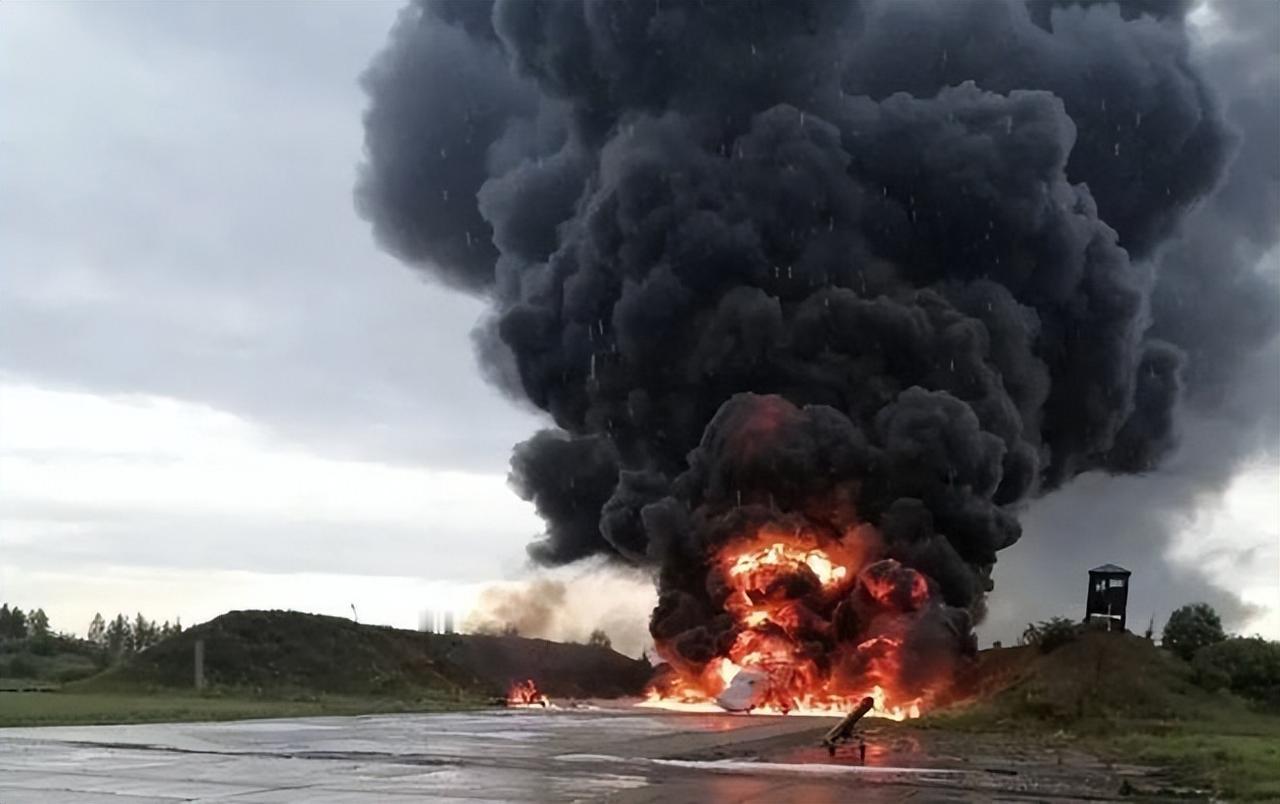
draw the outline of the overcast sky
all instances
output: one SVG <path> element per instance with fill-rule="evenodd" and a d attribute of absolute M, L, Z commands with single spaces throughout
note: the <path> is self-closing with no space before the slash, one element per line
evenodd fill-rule
<path fill-rule="evenodd" d="M 465 608 L 485 582 L 526 576 L 524 545 L 540 526 L 530 507 L 505 487 L 509 449 L 542 422 L 484 384 L 470 350 L 469 332 L 482 307 L 475 300 L 429 285 L 377 249 L 352 207 L 351 188 L 360 154 L 363 99 L 355 79 L 383 42 L 399 3 L 0 3 L 0 333 L 0 600 L 48 610 L 56 628 L 83 632 L 93 613 L 124 611 L 194 623 L 232 608 L 283 607 L 346 615 L 354 602 L 363 620 L 412 626 L 423 607 Z M 1260 609 L 1250 627 L 1280 638 L 1280 494 L 1276 466 L 1253 466 L 1220 498 L 1206 499 L 1187 529 L 1213 536 L 1174 560 L 1204 564 Z M 1004 557 L 987 636 L 1008 639 L 1026 619 L 1058 613 L 1077 616 L 1081 599 L 1048 600 L 1016 568 L 1036 564 L 1035 522 L 1087 503 L 1086 486 L 1032 509 L 1023 541 Z M 1254 564 L 1213 567 L 1206 543 L 1256 549 Z"/>

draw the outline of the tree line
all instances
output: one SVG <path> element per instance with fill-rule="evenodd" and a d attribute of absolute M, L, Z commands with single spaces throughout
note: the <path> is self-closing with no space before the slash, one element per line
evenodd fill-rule
<path fill-rule="evenodd" d="M 86 642 L 102 650 L 109 658 L 116 659 L 137 653 L 171 636 L 181 633 L 183 629 L 180 619 L 172 623 L 150 620 L 140 613 L 131 618 L 119 613 L 110 621 L 105 620 L 101 613 L 96 613 L 89 625 Z M 27 611 L 6 603 L 0 605 L 0 640 L 30 640 L 34 648 L 57 639 L 66 641 L 75 639 L 74 635 L 55 632 L 51 627 L 49 618 L 41 607 Z"/>
<path fill-rule="evenodd" d="M 163 624 L 149 619 L 138 612 L 132 620 L 119 613 L 109 622 L 105 620 L 100 613 L 96 613 L 90 624 L 87 635 L 88 641 L 101 648 L 110 656 L 117 657 L 135 654 L 171 636 L 181 633 L 183 628 L 179 619 L 173 624 L 166 620 Z"/>
<path fill-rule="evenodd" d="M 29 614 L 17 606 L 11 607 L 7 604 L 2 604 L 0 608 L 0 638 L 10 639 L 39 638 L 45 638 L 51 635 L 49 620 L 46 614 L 42 608 L 33 609 Z"/>

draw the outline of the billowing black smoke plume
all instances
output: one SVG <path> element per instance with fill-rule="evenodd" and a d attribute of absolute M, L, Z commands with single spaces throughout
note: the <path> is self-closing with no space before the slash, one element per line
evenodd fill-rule
<path fill-rule="evenodd" d="M 712 549 L 761 521 L 792 523 L 835 540 L 863 521 L 880 530 L 882 554 L 925 573 L 942 602 L 937 611 L 961 637 L 981 607 L 998 551 L 1019 539 L 1018 505 L 1086 471 L 1139 472 L 1151 469 L 1175 446 L 1178 409 L 1189 381 L 1224 386 L 1233 366 L 1217 357 L 1246 352 L 1271 338 L 1276 322 L 1270 306 L 1225 329 L 1213 328 L 1257 281 L 1218 288 L 1211 256 L 1184 247 L 1169 275 L 1179 290 L 1153 296 L 1165 244 L 1200 199 L 1213 190 L 1240 144 L 1191 60 L 1184 3 L 983 2 L 452 2 L 441 0 L 407 7 L 364 82 L 371 98 L 358 202 L 385 248 L 453 286 L 491 298 L 494 313 L 476 334 L 482 361 L 498 382 L 550 413 L 557 427 L 515 448 L 512 480 L 548 523 L 529 554 L 546 565 L 603 553 L 658 569 L 660 597 L 652 632 L 695 663 L 721 651 L 732 629 L 706 579 Z"/>
<path fill-rule="evenodd" d="M 1173 608 L 1192 600 L 1208 599 L 1235 627 L 1246 627 L 1249 612 L 1237 595 L 1252 575 L 1264 577 L 1277 563 L 1277 546 L 1261 521 L 1255 534 L 1237 531 L 1225 543 L 1204 532 L 1217 495 L 1237 476 L 1242 464 L 1274 465 L 1280 448 L 1280 346 L 1275 336 L 1280 309 L 1280 105 L 1280 4 L 1267 0 L 1227 0 L 1208 7 L 1210 24 L 1198 48 L 1204 72 L 1237 142 L 1227 169 L 1211 195 L 1195 204 L 1172 239 L 1160 247 L 1152 305 L 1153 335 L 1176 344 L 1186 352 L 1179 450 L 1158 472 L 1120 477 L 1090 476 L 1035 504 L 1023 517 L 1029 537 L 1001 558 L 995 584 L 1005 592 L 997 596 L 985 630 L 998 637 L 1019 633 L 1027 620 L 1057 614 L 1061 601 L 1079 598 L 1079 577 L 1061 571 L 1088 556 L 1136 569 L 1134 594 L 1130 595 L 1129 621 L 1146 623 L 1152 615 L 1157 627 Z M 1185 558 L 1156 562 L 1176 539 Z M 1232 583 L 1224 589 L 1205 582 L 1205 567 Z"/>

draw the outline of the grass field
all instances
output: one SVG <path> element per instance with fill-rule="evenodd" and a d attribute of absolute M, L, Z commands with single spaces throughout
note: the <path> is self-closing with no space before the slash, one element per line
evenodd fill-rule
<path fill-rule="evenodd" d="M 88 643 L 70 638 L 52 637 L 39 645 L 34 639 L 15 640 L 11 638 L 0 641 L 0 689 L 22 682 L 40 681 L 53 686 L 86 678 L 98 672 L 102 668 L 92 654 L 94 649 Z"/>
<path fill-rule="evenodd" d="M 1229 711 L 1200 720 L 1156 720 L 1123 718 L 1091 718 L 1064 725 L 1058 722 L 1041 722 L 992 717 L 989 712 L 972 711 L 934 715 L 910 726 L 928 731 L 963 732 L 978 740 L 999 736 L 1052 749 L 1079 748 L 1108 762 L 1127 765 L 1143 765 L 1164 769 L 1170 788 L 1133 791 L 1143 795 L 1185 795 L 1193 791 L 1214 793 L 1216 798 L 1235 801 L 1280 801 L 1280 717 L 1234 708 Z"/>
<path fill-rule="evenodd" d="M 1008 712 L 979 707 L 961 711 L 939 713 L 913 725 L 920 729 L 969 733 L 976 739 L 1003 734 L 1023 742 L 1054 748 L 1070 747 L 1084 750 L 1108 762 L 1163 768 L 1170 788 L 1134 791 L 1146 795 L 1184 795 L 1192 791 L 1212 792 L 1216 798 L 1235 801 L 1280 801 L 1280 716 L 1250 710 L 1238 701 L 1231 701 L 1218 711 L 1201 706 L 1193 718 L 1165 719 L 1119 717 L 1092 717 L 1069 722 L 1008 717 Z"/>
<path fill-rule="evenodd" d="M 1117 723 L 1112 733 L 1102 733 L 1083 739 L 1083 745 L 1102 757 L 1119 762 L 1157 766 L 1166 769 L 1177 786 L 1212 791 L 1218 796 L 1230 800 L 1280 800 L 1280 717 L 1248 716 L 1230 722 L 1220 721 L 1199 726 L 1195 724 L 1133 724 Z"/>
<path fill-rule="evenodd" d="M 27 691 L 38 692 L 56 690 L 61 686 L 56 683 L 39 679 L 22 679 L 2 678 L 0 682 L 0 692 L 20 692 Z"/>
<path fill-rule="evenodd" d="M 1029 647 L 984 651 L 985 679 L 996 679 L 995 690 L 979 690 L 975 702 L 929 716 L 917 727 L 983 735 L 1009 735 L 1047 746 L 1080 748 L 1110 762 L 1163 767 L 1172 790 L 1137 791 L 1151 795 L 1190 790 L 1209 791 L 1229 800 L 1280 800 L 1280 715 L 1263 713 L 1246 701 L 1224 692 L 1210 693 L 1195 685 L 1191 667 L 1139 637 L 1090 633 L 1044 656 Z"/>
<path fill-rule="evenodd" d="M 409 712 L 447 711 L 477 707 L 483 702 L 478 699 L 447 697 L 401 700 L 383 697 L 317 696 L 295 699 L 226 694 L 199 695 L 168 692 L 112 693 L 59 691 L 55 692 L 0 692 L 0 727 L 109 724 L 126 723 L 232 720 L 240 719 Z"/>

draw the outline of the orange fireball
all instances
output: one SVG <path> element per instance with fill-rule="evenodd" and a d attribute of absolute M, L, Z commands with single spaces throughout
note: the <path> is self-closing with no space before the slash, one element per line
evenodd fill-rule
<path fill-rule="evenodd" d="M 925 576 L 890 559 L 882 559 L 878 539 L 870 529 L 856 531 L 838 539 L 766 525 L 747 537 L 734 539 L 717 550 L 711 558 L 709 588 L 716 589 L 724 611 L 733 617 L 736 627 L 722 654 L 699 666 L 682 660 L 659 640 L 657 651 L 669 660 L 674 674 L 651 688 L 645 705 L 684 709 L 746 711 L 770 714 L 839 714 L 855 708 L 865 696 L 875 702 L 871 715 L 899 719 L 919 716 L 925 696 L 898 690 L 902 667 L 902 641 L 888 625 L 856 642 L 844 642 L 833 625 L 838 607 L 888 613 L 887 623 L 928 606 L 933 593 Z"/>

